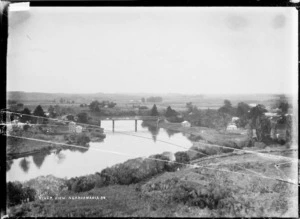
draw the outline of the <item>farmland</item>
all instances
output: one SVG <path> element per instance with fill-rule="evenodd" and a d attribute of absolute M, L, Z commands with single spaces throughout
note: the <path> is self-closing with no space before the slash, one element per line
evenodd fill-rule
<path fill-rule="evenodd" d="M 55 118 L 50 118 L 29 131 L 18 130 L 21 137 L 34 138 L 47 141 L 76 144 L 80 145 L 84 136 L 69 133 L 68 124 L 74 121 L 81 125 L 85 122 L 75 120 L 85 119 L 87 130 L 89 126 L 93 127 L 83 135 L 87 135 L 93 143 L 97 134 L 93 125 L 99 125 L 99 117 L 122 117 L 157 113 L 161 117 L 161 121 L 142 121 L 141 126 L 143 131 L 134 134 L 127 131 L 128 139 L 148 137 L 140 135 L 144 132 L 152 135 L 153 145 L 160 143 L 179 144 L 161 140 L 162 130 L 171 138 L 175 135 L 181 134 L 180 139 L 184 142 L 188 139 L 191 147 L 174 151 L 175 161 L 161 153 L 130 159 L 105 168 L 101 167 L 95 173 L 68 178 L 61 178 L 50 175 L 44 175 L 24 181 L 20 184 L 10 182 L 10 192 L 17 191 L 31 201 L 10 199 L 9 213 L 13 216 L 114 216 L 209 217 L 258 217 L 294 217 L 298 214 L 294 210 L 297 205 L 297 179 L 298 167 L 295 161 L 298 147 L 296 138 L 281 140 L 271 139 L 256 123 L 257 119 L 251 118 L 251 109 L 272 110 L 279 99 L 273 95 L 255 96 L 251 95 L 247 97 L 237 96 L 225 101 L 219 96 L 206 96 L 162 95 L 163 101 L 154 103 L 140 101 L 145 95 L 132 96 L 128 95 L 83 95 L 51 94 L 47 99 L 42 93 L 36 102 L 37 94 L 10 94 L 9 97 L 17 103 L 22 103 L 18 112 L 27 107 L 30 112 L 35 112 L 38 104 L 45 112 L 54 113 L 49 110 L 50 105 L 56 109 Z M 7 153 L 12 159 L 24 156 L 23 163 L 29 162 L 28 153 L 47 153 L 39 164 L 40 169 L 50 150 L 67 151 L 71 148 L 49 144 L 45 144 L 23 139 L 16 140 L 10 137 L 7 147 Z M 249 111 L 243 112 L 249 116 L 246 121 L 255 129 L 261 138 L 254 140 L 249 137 L 249 129 L 242 123 L 236 131 L 227 131 L 226 126 L 236 112 L 241 101 L 245 105 L 255 103 L 258 107 L 249 107 Z M 132 145 L 128 145 L 117 129 L 116 134 L 110 134 L 110 139 L 119 139 L 120 149 L 126 147 L 142 147 L 147 142 L 134 140 Z M 68 199 L 68 197 L 106 197 L 99 200 Z M 112 107 L 101 107 L 102 101 L 111 101 L 117 104 Z M 185 127 L 179 122 L 169 122 L 187 120 L 193 125 Z M 94 149 L 87 144 L 83 152 Z M 88 105 L 92 103 L 96 104 L 96 111 Z M 70 103 L 59 103 L 62 97 Z M 262 122 L 269 121 L 261 113 Z M 53 199 L 40 199 L 41 196 Z M 266 108 L 259 108 L 262 103 Z M 67 197 L 62 200 L 56 197 Z M 105 128 L 104 133 L 110 133 Z M 55 120 L 60 121 L 60 125 Z"/>

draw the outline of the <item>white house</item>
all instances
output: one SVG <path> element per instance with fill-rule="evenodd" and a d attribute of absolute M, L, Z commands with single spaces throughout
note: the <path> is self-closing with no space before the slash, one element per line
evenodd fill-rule
<path fill-rule="evenodd" d="M 74 122 L 70 122 L 69 125 L 69 131 L 72 132 L 76 132 L 76 123 Z"/>
<path fill-rule="evenodd" d="M 235 121 L 239 120 L 239 117 L 232 117 L 232 122 L 237 122 Z"/>
<path fill-rule="evenodd" d="M 82 133 L 83 127 L 81 126 L 76 126 L 76 130 L 75 128 L 76 133 Z"/>
<path fill-rule="evenodd" d="M 257 103 L 250 103 L 249 106 L 252 107 L 256 107 L 257 105 Z"/>
<path fill-rule="evenodd" d="M 180 124 L 184 127 L 191 127 L 191 123 L 187 121 L 184 121 Z"/>
<path fill-rule="evenodd" d="M 273 118 L 271 117 L 276 117 L 277 115 L 277 113 L 267 112 L 263 114 L 266 115 L 264 116 L 270 117 Z"/>
<path fill-rule="evenodd" d="M 233 123 L 230 123 L 227 127 L 228 132 L 229 131 L 233 130 L 237 130 L 237 126 Z"/>
<path fill-rule="evenodd" d="M 170 161 L 175 161 L 176 159 L 175 155 L 173 154 L 175 153 L 169 152 L 163 152 L 162 155 L 169 158 Z"/>

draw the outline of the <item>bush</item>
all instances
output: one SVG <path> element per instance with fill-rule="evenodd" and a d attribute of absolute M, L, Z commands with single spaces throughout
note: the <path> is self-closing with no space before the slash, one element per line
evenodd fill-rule
<path fill-rule="evenodd" d="M 188 152 L 176 152 L 175 154 L 176 162 L 187 164 L 190 162 L 190 159 L 187 153 Z"/>
<path fill-rule="evenodd" d="M 77 193 L 79 192 L 83 192 L 88 191 L 94 188 L 95 186 L 95 182 L 96 182 L 93 178 L 86 176 L 82 176 L 84 177 L 77 177 L 69 179 L 66 183 L 68 190 L 70 190 Z"/>
<path fill-rule="evenodd" d="M 33 201 L 34 201 L 36 192 L 35 190 L 29 187 L 25 187 L 23 188 L 22 184 L 19 182 L 8 182 L 7 185 L 7 192 L 8 202 L 8 206 L 12 206 L 20 204 L 24 202 Z"/>
<path fill-rule="evenodd" d="M 90 141 L 89 135 L 88 137 L 86 134 L 82 133 L 80 134 L 74 134 L 68 135 L 64 135 L 64 139 L 70 144 L 74 144 L 82 146 L 86 146 Z"/>

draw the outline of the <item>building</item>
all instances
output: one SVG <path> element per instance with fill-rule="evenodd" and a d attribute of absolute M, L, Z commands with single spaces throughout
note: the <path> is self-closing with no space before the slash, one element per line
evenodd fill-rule
<path fill-rule="evenodd" d="M 173 154 L 175 153 L 169 152 L 163 152 L 162 155 L 166 157 L 171 161 L 175 161 L 176 159 L 175 155 Z"/>
<path fill-rule="evenodd" d="M 252 103 L 248 104 L 250 107 L 256 107 L 257 105 L 257 103 Z"/>
<path fill-rule="evenodd" d="M 76 133 L 82 133 L 83 129 L 83 127 L 81 126 L 76 126 L 76 130 L 75 128 Z"/>
<path fill-rule="evenodd" d="M 237 126 L 233 123 L 229 123 L 226 129 L 228 131 L 237 130 Z"/>
<path fill-rule="evenodd" d="M 237 121 L 238 119 L 239 121 L 239 117 L 232 117 L 232 121 L 233 123 Z"/>
<path fill-rule="evenodd" d="M 279 115 L 277 113 L 267 112 L 263 114 L 268 117 L 269 117 L 273 118 L 271 117 L 275 117 Z"/>
<path fill-rule="evenodd" d="M 180 124 L 184 127 L 191 127 L 191 123 L 187 121 L 184 121 Z"/>
<path fill-rule="evenodd" d="M 76 123 L 74 122 L 70 122 L 69 125 L 69 132 L 73 133 L 76 132 Z"/>

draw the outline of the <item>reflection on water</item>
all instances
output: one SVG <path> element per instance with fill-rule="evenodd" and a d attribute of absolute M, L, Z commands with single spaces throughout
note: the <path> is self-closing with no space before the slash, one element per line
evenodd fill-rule
<path fill-rule="evenodd" d="M 13 160 L 6 160 L 6 171 L 9 171 L 11 168 L 11 166 L 13 162 Z"/>
<path fill-rule="evenodd" d="M 167 129 L 166 130 L 166 131 L 169 137 L 172 137 L 174 134 L 179 133 L 181 132 L 173 130 Z M 184 136 L 185 136 L 185 135 L 184 134 Z"/>
<path fill-rule="evenodd" d="M 187 138 L 180 133 L 166 131 L 165 129 L 153 128 L 142 125 L 142 121 L 138 121 L 138 131 L 134 132 L 135 128 L 134 121 L 115 121 L 115 132 L 112 132 L 112 121 L 102 121 L 101 126 L 105 129 L 106 137 L 103 142 L 91 142 L 89 148 L 78 148 L 65 146 L 62 151 L 43 152 L 22 158 L 12 160 L 11 167 L 7 171 L 7 181 L 25 181 L 43 175 L 47 175 L 51 174 L 58 177 L 67 178 L 95 173 L 100 171 L 105 168 L 125 161 L 133 158 L 145 156 L 147 157 L 151 155 L 167 151 L 174 152 L 185 150 L 183 148 L 177 147 L 171 144 L 167 144 L 161 141 L 170 142 L 188 149 L 192 144 Z M 102 151 L 111 151 L 125 154 L 129 154 L 129 156 L 115 154 Z"/>
<path fill-rule="evenodd" d="M 144 129 L 146 127 L 151 134 L 152 134 L 152 138 L 155 143 L 157 139 L 157 136 L 159 133 L 160 128 L 159 127 L 151 126 L 148 125 L 143 122 L 142 121 L 141 125 Z"/>
<path fill-rule="evenodd" d="M 19 165 L 25 173 L 27 173 L 29 169 L 29 163 L 30 163 L 26 158 L 22 158 L 19 164 L 21 165 Z"/>
<path fill-rule="evenodd" d="M 46 156 L 50 154 L 50 152 L 48 151 L 42 151 L 42 152 L 34 154 L 32 157 L 34 164 L 39 168 L 41 167 L 44 161 Z"/>

